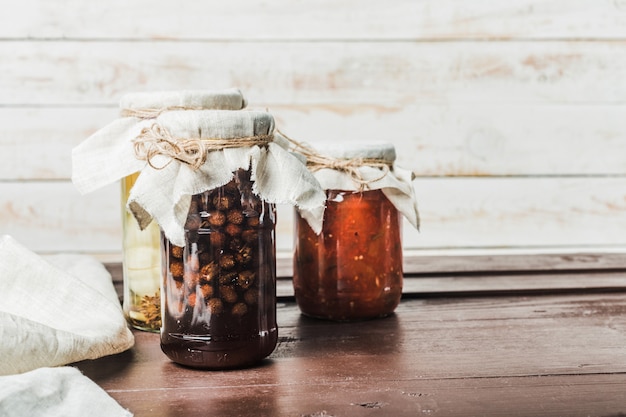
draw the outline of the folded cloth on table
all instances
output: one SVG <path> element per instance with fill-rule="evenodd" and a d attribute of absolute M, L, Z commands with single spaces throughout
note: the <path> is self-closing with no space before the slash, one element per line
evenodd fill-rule
<path fill-rule="evenodd" d="M 80 373 L 77 368 L 67 367 L 43 368 L 17 375 L 0 376 L 0 415 L 4 417 L 75 417 L 88 415 L 92 417 L 132 417 L 132 413 L 124 409 L 120 405 L 95 383 Z"/>
<path fill-rule="evenodd" d="M 126 323 L 120 303 L 113 287 L 110 275 L 101 263 L 88 255 L 58 255 L 45 259 L 27 249 L 10 236 L 0 236 L 0 344 L 0 375 L 23 373 L 37 368 L 59 366 L 87 359 L 93 359 L 125 351 L 134 345 L 134 338 Z"/>

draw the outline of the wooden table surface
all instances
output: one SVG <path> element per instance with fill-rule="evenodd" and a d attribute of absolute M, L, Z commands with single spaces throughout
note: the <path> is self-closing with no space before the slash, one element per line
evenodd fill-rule
<path fill-rule="evenodd" d="M 232 371 L 202 371 L 185 368 L 172 363 L 160 350 L 158 334 L 135 331 L 136 346 L 125 353 L 77 364 L 81 370 L 136 416 L 293 416 L 297 417 L 394 416 L 626 416 L 626 291 L 601 285 L 596 290 L 554 291 L 463 293 L 452 296 L 407 294 L 393 316 L 384 319 L 351 323 L 335 323 L 302 317 L 290 296 L 281 297 L 278 307 L 279 343 L 273 354 L 258 367 Z M 573 279 L 594 281 L 594 272 L 572 273 Z M 613 271 L 614 278 L 625 275 L 620 271 Z"/>

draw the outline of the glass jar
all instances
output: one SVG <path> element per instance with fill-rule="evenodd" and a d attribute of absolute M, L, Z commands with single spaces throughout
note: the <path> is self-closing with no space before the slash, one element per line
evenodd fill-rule
<path fill-rule="evenodd" d="M 379 188 L 360 192 L 335 190 L 327 190 L 327 201 L 322 232 L 317 236 L 300 215 L 296 212 L 294 271 L 293 279 L 296 301 L 303 314 L 313 317 L 341 321 L 368 319 L 387 316 L 395 310 L 401 300 L 403 275 L 402 268 L 402 249 L 401 242 L 402 216 Z"/>
<path fill-rule="evenodd" d="M 175 362 L 192 367 L 212 369 L 225 369 L 249 366 L 271 354 L 277 344 L 276 301 L 275 206 L 262 200 L 252 192 L 252 183 L 249 170 L 237 170 L 231 182 L 219 188 L 201 193 L 193 196 L 185 227 L 185 247 L 179 247 L 172 244 L 166 237 L 162 237 L 163 276 L 161 346 L 164 353 Z"/>
<path fill-rule="evenodd" d="M 158 332 L 161 325 L 160 301 L 161 253 L 160 228 L 156 222 L 151 223 L 142 231 L 133 216 L 126 208 L 127 198 L 139 175 L 138 172 L 121 179 L 122 201 L 123 263 L 124 295 L 123 300 L 123 310 L 129 324 L 137 329 L 148 331 Z M 125 117 L 132 117 L 136 119 L 154 119 L 162 112 L 170 110 L 213 109 L 239 110 L 247 106 L 242 94 L 238 89 L 226 89 L 224 90 L 168 91 L 130 93 L 123 96 L 120 101 L 121 115 Z"/>
<path fill-rule="evenodd" d="M 133 216 L 126 208 L 126 201 L 139 173 L 122 178 L 121 184 L 122 200 L 123 263 L 123 310 L 128 322 L 135 328 L 147 331 L 158 332 L 161 324 L 160 303 L 160 283 L 161 269 L 160 246 L 160 229 L 156 222 L 151 223 L 146 229 L 141 230 Z"/>

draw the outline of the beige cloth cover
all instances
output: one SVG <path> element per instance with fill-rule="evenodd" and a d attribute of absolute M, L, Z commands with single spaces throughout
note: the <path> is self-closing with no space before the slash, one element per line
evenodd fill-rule
<path fill-rule="evenodd" d="M 254 182 L 253 192 L 270 203 L 288 204 L 298 207 L 315 232 L 320 232 L 325 205 L 325 194 L 317 181 L 301 162 L 287 150 L 288 142 L 276 134 L 274 141 L 265 146 L 230 148 L 209 152 L 205 163 L 197 170 L 184 163 L 166 156 L 158 156 L 152 160 L 155 166 L 165 168 L 155 169 L 135 157 L 133 141 L 139 136 L 142 130 L 155 124 L 165 129 L 176 139 L 227 139 L 274 134 L 274 119 L 268 112 L 215 110 L 164 111 L 154 119 L 142 119 L 134 117 L 121 118 L 95 133 L 73 150 L 73 182 L 81 193 L 89 192 L 136 172 L 141 171 L 128 199 L 128 207 L 138 220 L 140 227 L 146 227 L 154 217 L 171 243 L 184 247 L 184 226 L 192 195 L 222 186 L 230 181 L 237 169 L 251 169 Z"/>
<path fill-rule="evenodd" d="M 367 182 L 367 189 L 372 190 L 381 189 L 384 194 L 415 228 L 419 229 L 420 222 L 417 202 L 414 188 L 412 182 L 414 178 L 413 172 L 402 168 L 395 164 L 396 156 L 395 147 L 390 143 L 382 141 L 356 143 L 319 142 L 313 145 L 313 149 L 323 155 L 335 158 L 346 159 L 359 158 L 383 160 L 391 165 L 387 175 L 381 176 L 381 168 L 364 165 L 358 168 L 358 172 L 363 181 Z M 316 178 L 325 190 L 329 189 L 351 191 L 358 191 L 360 185 L 354 182 L 352 178 L 348 173 L 330 168 L 323 168 L 313 172 Z"/>
<path fill-rule="evenodd" d="M 37 368 L 63 365 L 87 359 L 93 359 L 125 351 L 134 345 L 134 338 L 127 326 L 120 303 L 111 281 L 111 276 L 101 263 L 89 256 L 68 254 L 51 256 L 46 260 L 27 249 L 9 235 L 0 237 L 0 345 L 0 375 L 23 373 Z"/>
<path fill-rule="evenodd" d="M 153 119 L 163 112 L 171 110 L 207 108 L 205 109 L 240 110 L 246 106 L 246 102 L 239 89 L 227 89 L 223 90 L 193 90 L 128 93 L 120 99 L 119 107 L 123 117 L 114 121 L 96 132 L 72 151 L 73 177 L 74 184 L 82 193 L 87 193 L 126 176 L 140 171 L 147 163 L 136 159 L 131 141 L 144 128 L 154 123 L 148 119 Z"/>

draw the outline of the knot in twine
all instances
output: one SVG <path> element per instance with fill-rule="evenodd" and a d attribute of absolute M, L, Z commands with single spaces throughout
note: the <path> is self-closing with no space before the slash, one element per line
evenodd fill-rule
<path fill-rule="evenodd" d="M 140 108 L 136 109 L 130 108 L 125 108 L 120 111 L 121 117 L 136 117 L 142 119 L 150 119 L 157 118 L 161 113 L 169 111 L 184 110 L 203 110 L 203 107 L 174 106 L 169 106 L 162 108 Z"/>
<path fill-rule="evenodd" d="M 258 146 L 266 146 L 273 141 L 273 135 L 260 135 L 228 139 L 212 138 L 174 138 L 168 130 L 155 122 L 149 127 L 143 128 L 139 135 L 133 140 L 136 159 L 147 161 L 152 168 L 159 170 L 165 168 L 174 160 L 190 165 L 195 170 L 199 169 L 206 161 L 208 152 L 216 151 L 228 148 L 236 148 Z M 169 157 L 169 161 L 164 166 L 156 166 L 152 159 L 158 155 Z"/>
<path fill-rule="evenodd" d="M 351 158 L 337 158 L 328 156 L 321 154 L 312 148 L 302 143 L 288 137 L 281 132 L 278 132 L 294 145 L 294 150 L 302 154 L 307 160 L 306 165 L 312 173 L 324 169 L 331 169 L 342 172 L 348 175 L 357 187 L 360 192 L 369 187 L 369 185 L 382 179 L 390 172 L 393 162 L 387 160 L 382 158 L 363 158 L 359 157 Z M 372 179 L 364 179 L 359 169 L 365 166 L 379 168 L 383 171 L 380 176 Z"/>

